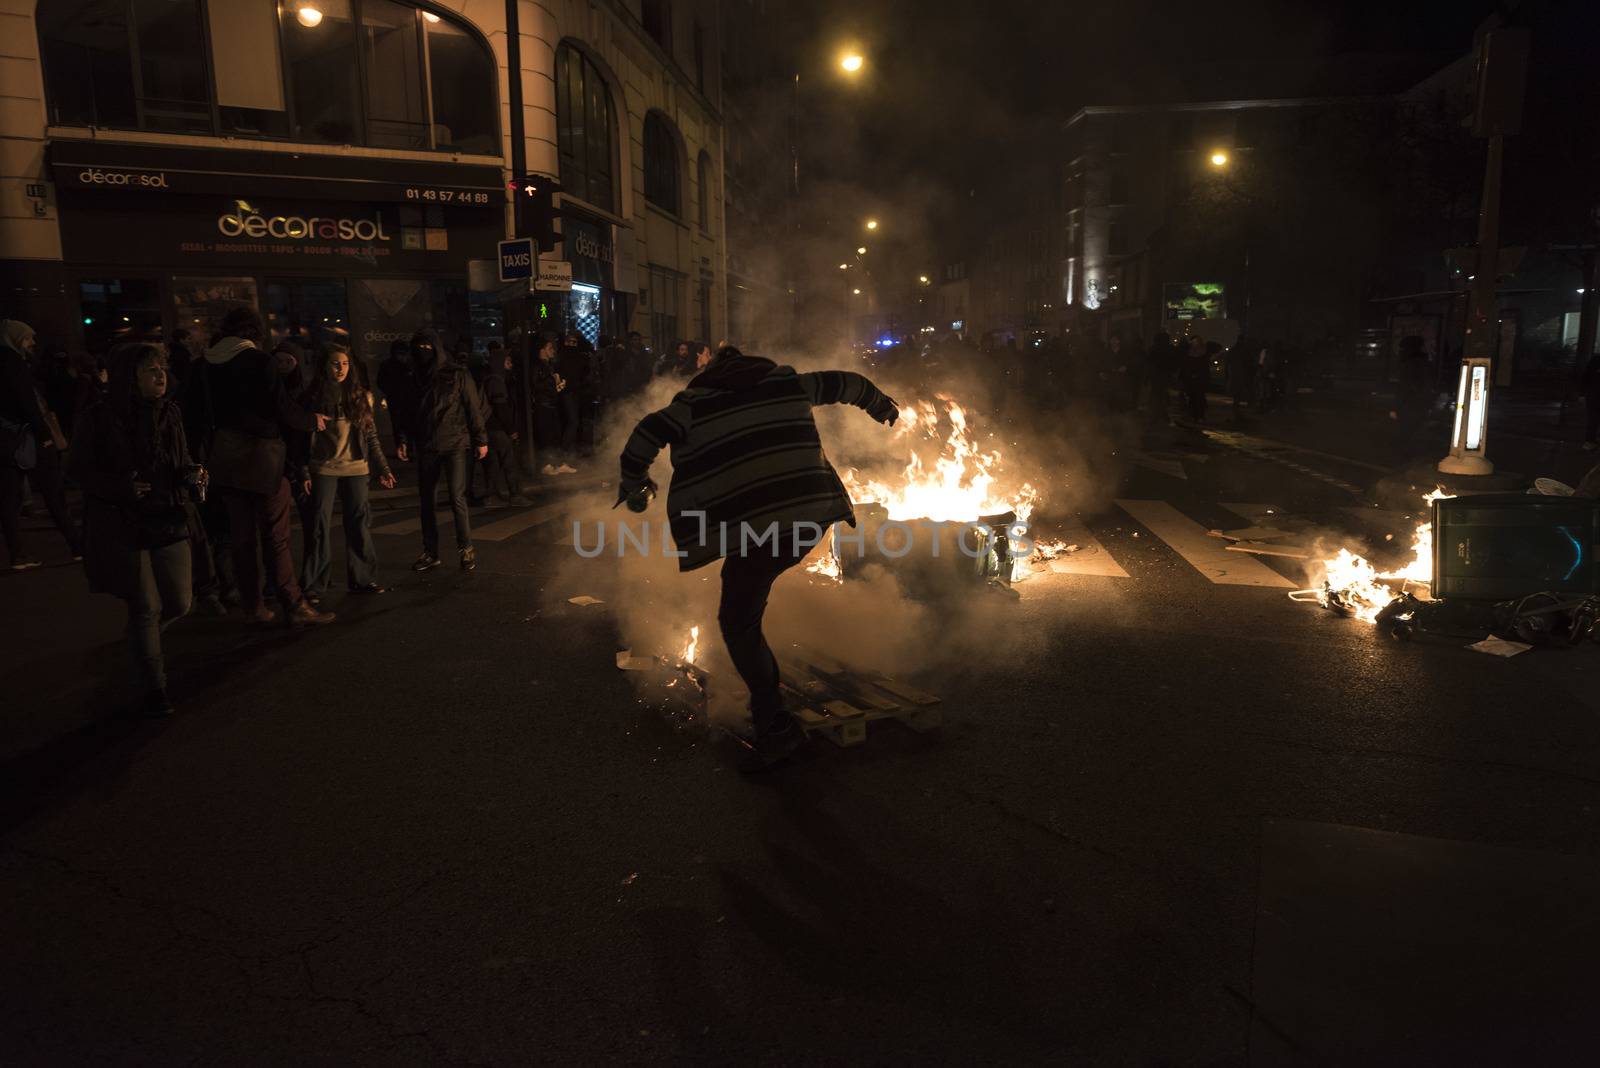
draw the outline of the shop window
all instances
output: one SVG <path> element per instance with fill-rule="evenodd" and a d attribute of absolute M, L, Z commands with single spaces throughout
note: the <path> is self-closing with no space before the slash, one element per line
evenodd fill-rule
<path fill-rule="evenodd" d="M 344 280 L 318 281 L 268 281 L 266 286 L 266 322 L 272 343 L 289 340 L 302 347 L 308 360 L 305 370 L 307 382 L 323 343 L 333 343 L 348 348 L 352 344 L 347 293 Z"/>
<path fill-rule="evenodd" d="M 224 316 L 232 309 L 240 306 L 259 307 L 255 278 L 247 277 L 175 277 L 171 288 L 176 326 L 202 331 L 208 338 L 215 334 Z"/>
<path fill-rule="evenodd" d="M 712 211 L 712 160 L 708 153 L 703 151 L 699 154 L 697 170 L 698 198 L 698 221 L 701 230 L 709 235 L 711 229 Z"/>
<path fill-rule="evenodd" d="M 36 16 L 51 124 L 266 137 L 408 149 L 439 149 L 498 156 L 497 70 L 485 43 L 461 23 L 401 0 L 39 0 Z"/>
<path fill-rule="evenodd" d="M 658 112 L 651 112 L 646 115 L 644 125 L 644 176 L 646 200 L 665 211 L 675 215 L 681 214 L 679 160 L 679 154 L 676 133 L 667 119 Z"/>
<path fill-rule="evenodd" d="M 284 7 L 281 19 L 286 83 L 294 121 L 293 136 L 301 140 L 360 145 L 359 66 L 356 54 L 356 28 L 350 0 L 318 0 L 318 6 Z M 320 14 L 313 24 L 304 17 L 309 10 Z"/>
<path fill-rule="evenodd" d="M 430 142 L 427 117 L 427 102 L 424 88 L 420 22 L 417 9 L 389 0 L 361 0 L 360 40 L 366 92 L 367 143 L 375 148 L 426 149 Z"/>
<path fill-rule="evenodd" d="M 49 101 L 50 120 L 57 124 L 209 133 L 212 121 L 200 0 L 49 0 L 38 5 L 37 19 Z"/>
<path fill-rule="evenodd" d="M 556 80 L 560 176 L 564 189 L 594 205 L 608 211 L 616 210 L 614 171 L 614 145 L 615 115 L 609 89 L 600 71 L 584 53 L 569 43 L 563 43 L 557 51 Z"/>
<path fill-rule="evenodd" d="M 435 20 L 424 14 L 423 29 L 426 35 L 432 91 L 434 145 L 438 149 L 497 156 L 501 154 L 496 124 L 497 72 L 493 56 L 481 40 L 462 27 L 442 18 Z"/>
<path fill-rule="evenodd" d="M 154 279 L 86 279 L 79 282 L 79 299 L 85 348 L 91 355 L 102 356 L 114 346 L 123 342 L 161 341 L 163 333 L 158 284 Z"/>

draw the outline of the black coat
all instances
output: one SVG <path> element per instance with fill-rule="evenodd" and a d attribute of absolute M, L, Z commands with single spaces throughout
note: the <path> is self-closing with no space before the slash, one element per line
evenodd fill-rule
<path fill-rule="evenodd" d="M 80 413 L 75 429 L 71 457 L 71 472 L 84 491 L 84 562 L 92 589 L 128 599 L 137 593 L 139 550 L 169 545 L 189 538 L 190 489 L 186 480 L 192 464 L 179 405 L 163 398 L 153 404 L 137 403 L 131 411 L 120 412 L 103 400 Z M 142 497 L 135 490 L 135 481 L 149 482 L 151 490 Z"/>
<path fill-rule="evenodd" d="M 397 445 L 420 451 L 443 453 L 487 446 L 487 419 L 482 397 L 467 368 L 456 362 L 435 342 L 435 360 L 429 368 L 413 367 L 413 391 L 408 403 L 390 403 Z"/>

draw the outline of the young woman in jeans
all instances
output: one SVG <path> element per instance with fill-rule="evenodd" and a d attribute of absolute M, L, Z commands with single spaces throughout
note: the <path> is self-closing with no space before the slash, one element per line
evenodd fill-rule
<path fill-rule="evenodd" d="M 384 488 L 393 488 L 396 481 L 383 454 L 374 418 L 371 396 L 358 369 L 354 368 L 348 351 L 337 345 L 323 344 L 304 403 L 310 409 L 330 416 L 323 430 L 310 432 L 303 488 L 311 501 L 311 527 L 307 536 L 301 583 L 308 599 L 317 604 L 328 589 L 332 571 L 331 526 L 335 498 L 342 504 L 348 590 L 358 594 L 381 594 L 386 590 L 375 581 L 376 553 L 371 533 L 368 481 L 374 467 Z"/>
<path fill-rule="evenodd" d="M 168 373 L 163 352 L 151 344 L 127 344 L 112 351 L 107 396 L 79 414 L 71 452 L 73 474 L 84 491 L 84 561 L 92 590 L 120 596 L 128 606 L 127 638 L 135 681 L 143 695 L 137 711 L 150 716 L 171 715 L 160 636 L 163 629 L 188 612 L 192 596 L 188 509 L 191 497 L 202 492 L 206 473 L 191 462 L 179 407 L 167 397 Z"/>

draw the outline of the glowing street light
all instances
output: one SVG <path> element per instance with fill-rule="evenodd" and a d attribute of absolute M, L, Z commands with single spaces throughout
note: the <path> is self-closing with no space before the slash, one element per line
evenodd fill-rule
<path fill-rule="evenodd" d="M 323 19 L 323 12 L 312 3 L 302 3 L 296 13 L 297 20 L 304 26 L 308 28 L 316 28 Z"/>
<path fill-rule="evenodd" d="M 848 263 L 842 263 L 838 266 L 840 270 L 848 270 Z"/>
<path fill-rule="evenodd" d="M 859 255 L 863 255 L 867 254 L 868 249 L 864 246 L 856 248 L 856 253 Z"/>
<path fill-rule="evenodd" d="M 851 293 L 858 296 L 861 294 L 861 290 L 858 288 L 854 288 Z"/>
<path fill-rule="evenodd" d="M 864 57 L 858 53 L 850 52 L 840 58 L 840 68 L 847 73 L 854 74 L 859 73 L 864 67 Z"/>
<path fill-rule="evenodd" d="M 929 284 L 929 277 L 925 275 L 920 275 L 918 280 L 920 284 L 925 285 Z"/>
<path fill-rule="evenodd" d="M 1213 167 L 1220 169 L 1226 167 L 1231 159 L 1225 150 L 1218 149 L 1213 151 L 1210 156 L 1210 162 Z"/>
<path fill-rule="evenodd" d="M 876 219 L 868 219 L 865 223 L 865 228 L 869 231 L 874 231 L 878 228 L 879 224 Z"/>

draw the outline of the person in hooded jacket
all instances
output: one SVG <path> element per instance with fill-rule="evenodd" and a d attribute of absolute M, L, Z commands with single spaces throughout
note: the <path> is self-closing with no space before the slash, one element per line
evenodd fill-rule
<path fill-rule="evenodd" d="M 318 611 L 305 597 L 297 578 L 290 548 L 291 493 L 288 478 L 286 435 L 325 430 L 328 420 L 326 414 L 307 411 L 291 396 L 271 357 L 259 347 L 265 332 L 260 316 L 251 306 L 232 308 L 221 322 L 221 338 L 205 352 L 214 428 L 208 456 L 211 474 L 228 506 L 233 562 L 243 609 L 253 623 L 270 624 L 279 617 L 264 604 L 261 562 L 257 555 L 258 544 L 266 559 L 267 575 L 290 625 L 317 625 L 332 622 L 334 615 Z"/>
<path fill-rule="evenodd" d="M 779 575 L 801 561 L 835 522 L 856 523 L 849 495 L 825 455 L 812 411 L 815 406 L 840 403 L 857 405 L 878 421 L 892 426 L 898 416 L 898 405 L 861 374 L 841 371 L 802 373 L 727 346 L 668 406 L 644 417 L 632 432 L 620 460 L 619 500 L 642 512 L 656 488 L 648 469 L 662 449 L 670 447 L 673 473 L 667 501 L 669 524 L 680 555 L 679 570 L 690 571 L 724 557 L 718 622 L 732 662 L 749 689 L 756 742 L 740 768 L 757 772 L 787 758 L 804 741 L 802 729 L 783 705 L 777 662 L 761 633 L 769 592 Z"/>
<path fill-rule="evenodd" d="M 172 714 L 160 637 L 163 629 L 188 612 L 192 600 L 188 504 L 205 487 L 205 471 L 191 461 L 179 406 L 167 397 L 168 376 L 165 358 L 158 346 L 127 343 L 112 350 L 110 381 L 105 399 L 81 413 L 75 429 L 71 464 L 74 477 L 84 490 L 85 566 L 92 591 L 115 595 L 128 604 L 127 641 L 135 684 L 142 694 L 137 710 L 148 717 Z"/>
<path fill-rule="evenodd" d="M 441 475 L 445 478 L 450 498 L 460 569 L 471 572 L 477 562 L 472 542 L 468 504 L 468 453 L 483 460 L 489 448 L 483 400 L 466 367 L 453 360 L 433 330 L 420 330 L 413 335 L 411 345 L 413 376 L 412 402 L 406 411 L 393 412 L 399 460 L 415 459 L 418 470 L 423 551 L 412 567 L 419 573 L 440 566 L 437 522 L 434 510 L 434 495 Z"/>
<path fill-rule="evenodd" d="M 497 474 L 501 489 L 499 495 L 505 502 L 524 507 L 531 503 L 523 494 L 522 475 L 516 451 L 520 436 L 508 377 L 514 372 L 511 354 L 502 348 L 491 347 L 489 351 L 490 360 L 482 379 L 483 398 L 488 414 L 489 453 L 485 475 L 486 488 L 493 493 Z"/>
<path fill-rule="evenodd" d="M 24 552 L 19 528 L 23 478 L 28 476 L 46 501 L 55 523 L 67 541 L 75 558 L 79 553 L 76 531 L 70 520 L 60 486 L 59 453 L 66 443 L 36 384 L 30 360 L 36 343 L 33 328 L 17 320 L 0 321 L 0 535 L 6 543 L 11 570 L 24 570 L 40 566 L 40 562 Z"/>

